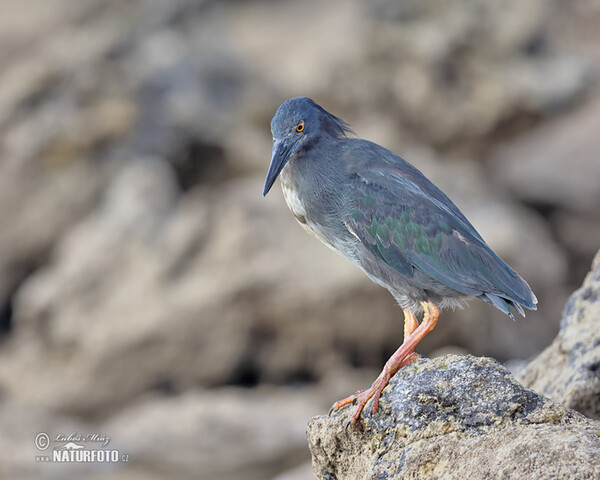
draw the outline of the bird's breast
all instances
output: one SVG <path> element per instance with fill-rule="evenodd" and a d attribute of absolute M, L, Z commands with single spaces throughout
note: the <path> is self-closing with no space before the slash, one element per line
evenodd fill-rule
<path fill-rule="evenodd" d="M 286 203 L 300 225 L 309 233 L 337 253 L 349 259 L 354 263 L 358 263 L 357 262 L 352 245 L 356 243 L 356 239 L 350 235 L 344 226 L 343 231 L 352 238 L 347 238 L 342 234 L 334 235 L 331 226 L 327 228 L 319 221 L 321 217 L 310 209 L 315 207 L 307 199 L 303 198 L 302 193 L 294 181 L 293 175 L 291 175 L 287 165 L 282 172 L 281 179 L 282 190 Z"/>
<path fill-rule="evenodd" d="M 299 187 L 294 180 L 289 163 L 280 174 L 283 195 L 288 207 L 304 230 L 330 247 L 334 249 L 332 241 L 322 231 L 319 224 L 315 222 L 314 217 L 309 210 L 306 202 L 302 197 L 302 193 Z"/>
<path fill-rule="evenodd" d="M 305 230 L 313 235 L 317 236 L 316 232 L 309 224 L 306 208 L 297 191 L 290 180 L 289 175 L 282 174 L 281 177 L 282 190 L 286 204 L 296 219 Z"/>

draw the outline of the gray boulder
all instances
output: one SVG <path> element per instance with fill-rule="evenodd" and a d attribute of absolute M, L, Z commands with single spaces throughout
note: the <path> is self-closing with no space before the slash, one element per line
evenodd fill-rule
<path fill-rule="evenodd" d="M 576 410 L 591 418 L 600 419 L 600 251 L 594 259 L 591 272 L 587 276 L 581 288 L 572 294 L 566 305 L 560 331 L 553 343 L 517 374 L 524 385 L 537 391 L 568 407 Z"/>
<path fill-rule="evenodd" d="M 506 368 L 493 359 L 449 355 L 431 360 L 421 359 L 400 371 L 392 380 L 382 395 L 378 413 L 372 416 L 369 403 L 357 428 L 345 428 L 353 408 L 345 408 L 331 417 L 321 416 L 312 419 L 308 427 L 308 439 L 313 458 L 313 469 L 320 479 L 390 479 L 411 478 L 428 479 L 501 478 L 505 479 L 600 478 L 600 423 L 592 420 L 520 385 Z"/>

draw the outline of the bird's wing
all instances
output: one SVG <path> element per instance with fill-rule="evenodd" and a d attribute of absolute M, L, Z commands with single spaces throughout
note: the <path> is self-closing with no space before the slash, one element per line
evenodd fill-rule
<path fill-rule="evenodd" d="M 536 300 L 528 286 L 520 276 L 491 250 L 456 206 L 436 187 L 411 165 L 396 156 L 397 162 L 378 162 L 371 166 L 365 162 L 351 173 L 350 197 L 353 201 L 346 224 L 347 228 L 374 254 L 404 275 L 412 276 L 414 267 L 438 281 L 464 294 L 477 296 L 488 293 L 501 296 L 533 308 Z"/>

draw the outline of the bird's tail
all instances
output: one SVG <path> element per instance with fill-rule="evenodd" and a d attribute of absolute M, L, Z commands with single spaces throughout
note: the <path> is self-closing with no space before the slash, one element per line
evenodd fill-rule
<path fill-rule="evenodd" d="M 514 308 L 521 316 L 525 317 L 523 306 L 532 311 L 537 310 L 537 305 L 538 301 L 535 295 L 525 280 L 513 271 L 515 270 L 509 269 L 516 274 L 514 280 L 515 288 L 510 288 L 510 292 L 506 294 L 485 292 L 479 297 L 484 301 L 492 305 L 513 319 L 515 319 L 511 308 Z"/>

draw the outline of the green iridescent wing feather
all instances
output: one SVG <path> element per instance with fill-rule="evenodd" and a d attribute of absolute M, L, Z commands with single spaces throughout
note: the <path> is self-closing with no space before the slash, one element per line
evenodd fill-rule
<path fill-rule="evenodd" d="M 464 294 L 477 296 L 485 293 L 498 294 L 530 308 L 535 306 L 535 299 L 526 283 L 486 245 L 482 238 L 455 205 L 438 189 L 413 167 L 399 158 L 403 163 L 390 165 L 388 170 L 381 170 L 381 163 L 371 170 L 367 164 L 354 172 L 350 188 L 354 204 L 346 225 L 371 252 L 403 275 L 412 276 L 414 267 L 438 281 Z"/>

